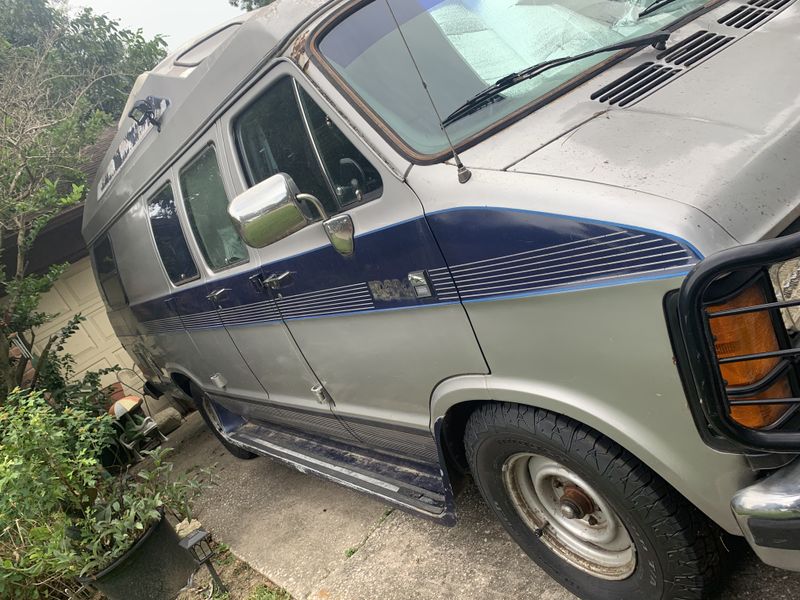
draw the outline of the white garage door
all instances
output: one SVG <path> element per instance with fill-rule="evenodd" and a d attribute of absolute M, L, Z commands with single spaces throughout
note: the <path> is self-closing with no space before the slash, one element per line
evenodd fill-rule
<path fill-rule="evenodd" d="M 133 362 L 115 335 L 107 316 L 103 301 L 92 272 L 90 259 L 87 257 L 73 264 L 54 286 L 42 299 L 40 310 L 49 313 L 59 313 L 58 317 L 37 331 L 36 351 L 40 353 L 50 334 L 58 331 L 72 317 L 79 312 L 86 318 L 78 331 L 68 342 L 65 347 L 65 352 L 72 354 L 76 362 L 75 367 L 78 377 L 88 370 L 97 370 L 118 365 L 127 368 L 133 367 Z M 113 374 L 106 376 L 103 381 L 105 386 L 117 381 L 117 376 Z"/>

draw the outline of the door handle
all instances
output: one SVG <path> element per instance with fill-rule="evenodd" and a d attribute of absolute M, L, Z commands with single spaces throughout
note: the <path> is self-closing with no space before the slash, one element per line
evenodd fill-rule
<path fill-rule="evenodd" d="M 290 285 L 293 281 L 293 274 L 289 270 L 281 274 L 271 274 L 270 276 L 263 280 L 263 284 L 271 289 L 276 290 L 282 287 Z"/>
<path fill-rule="evenodd" d="M 228 288 L 223 288 L 216 290 L 207 295 L 207 299 L 211 301 L 212 303 L 217 304 L 222 301 L 226 299 L 228 295 L 231 290 Z"/>

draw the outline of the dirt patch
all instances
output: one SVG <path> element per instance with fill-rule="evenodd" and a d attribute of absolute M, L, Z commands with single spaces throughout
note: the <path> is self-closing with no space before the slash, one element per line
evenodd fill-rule
<path fill-rule="evenodd" d="M 225 544 L 214 543 L 216 555 L 212 560 L 214 566 L 227 589 L 227 593 L 222 593 L 212 588 L 212 580 L 207 568 L 203 566 L 196 574 L 193 580 L 193 586 L 180 594 L 176 600 L 293 600 L 290 594 L 253 569 L 246 563 L 238 559 Z"/>

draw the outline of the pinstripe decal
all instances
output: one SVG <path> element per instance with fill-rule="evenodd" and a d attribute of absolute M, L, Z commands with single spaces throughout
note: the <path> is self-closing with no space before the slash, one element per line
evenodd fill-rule
<path fill-rule="evenodd" d="M 167 312 L 163 297 L 135 307 L 142 333 L 157 334 L 179 331 L 260 325 L 289 320 L 311 319 L 422 307 L 444 306 L 462 301 L 476 302 L 602 286 L 684 274 L 701 257 L 687 242 L 650 230 L 522 210 L 482 207 L 446 210 L 357 237 L 360 251 L 353 260 L 344 260 L 328 245 L 263 267 L 264 272 L 297 272 L 296 281 L 271 300 L 251 288 L 248 279 L 258 270 L 238 274 L 214 284 L 231 288 L 231 306 L 213 310 L 206 299 L 202 285 L 177 293 L 178 316 Z M 373 296 L 368 281 L 403 282 L 409 272 L 427 270 L 435 294 L 429 298 Z M 451 266 L 447 267 L 438 248 L 433 249 L 430 226 Z"/>
<path fill-rule="evenodd" d="M 370 310 L 374 308 L 374 302 L 366 282 L 321 291 L 282 297 L 276 300 L 281 314 L 285 319 L 298 319 L 316 316 L 323 316 Z"/>
<path fill-rule="evenodd" d="M 438 297 L 442 301 L 485 299 L 514 294 L 566 287 L 571 285 L 613 280 L 634 275 L 650 274 L 688 267 L 697 260 L 677 242 L 648 233 L 620 231 L 612 233 L 517 253 L 454 265 L 449 269 L 443 268 L 431 270 L 430 276 Z"/>

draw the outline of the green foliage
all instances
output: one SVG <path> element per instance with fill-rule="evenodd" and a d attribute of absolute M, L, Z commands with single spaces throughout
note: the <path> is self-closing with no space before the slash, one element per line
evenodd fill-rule
<path fill-rule="evenodd" d="M 248 597 L 248 600 L 292 600 L 290 594 L 283 589 L 271 588 L 265 585 L 260 585 L 253 589 Z"/>
<path fill-rule="evenodd" d="M 245 11 L 250 11 L 262 7 L 266 6 L 270 4 L 276 0 L 229 0 L 229 3 L 233 6 L 238 7 Z"/>
<path fill-rule="evenodd" d="M 95 487 L 96 495 L 92 509 L 79 524 L 82 566 L 81 574 L 96 572 L 104 568 L 129 549 L 148 527 L 161 519 L 161 509 L 165 508 L 179 520 L 192 518 L 191 502 L 201 491 L 203 484 L 201 478 L 185 474 L 176 477 L 172 477 L 173 465 L 164 459 L 171 449 L 159 449 L 149 453 L 150 469 L 140 469 L 135 475 L 106 479 L 101 486 Z M 208 477 L 208 471 L 201 472 Z"/>
<path fill-rule="evenodd" d="M 84 79 L 88 77 L 97 81 L 87 95 L 87 105 L 92 110 L 99 110 L 114 118 L 118 117 L 125 104 L 128 92 L 139 74 L 154 67 L 166 55 L 166 43 L 161 35 L 147 40 L 140 30 L 133 31 L 120 26 L 119 22 L 86 8 L 72 14 L 68 12 L 66 3 L 58 0 L 0 0 L 0 38 L 13 48 L 37 48 L 48 38 L 57 38 L 52 59 L 53 64 L 63 73 L 74 75 L 70 79 Z M 63 78 L 55 82 L 59 91 L 68 92 L 80 83 Z"/>
<path fill-rule="evenodd" d="M 56 214 L 83 201 L 85 191 L 84 152 L 120 114 L 136 77 L 163 59 L 166 44 L 160 36 L 150 40 L 87 8 L 71 14 L 64 0 L 0 0 L 0 258 L 13 266 L 8 273 L 0 266 L 0 287 L 5 296 L 0 311 L 0 597 L 18 599 L 61 597 L 70 576 L 100 568 L 117 558 L 159 517 L 161 508 L 185 515 L 200 485 L 197 479 L 173 477 L 164 452 L 154 452 L 146 469 L 113 477 L 102 467 L 101 454 L 114 446 L 118 432 L 105 412 L 107 400 L 99 385 L 106 370 L 76 378 L 73 359 L 65 350 L 65 344 L 77 331 L 84 317 L 77 315 L 58 331 L 36 344 L 36 331 L 55 316 L 39 309 L 40 301 L 68 266 L 56 264 L 43 273 L 28 274 L 27 256 L 40 232 Z"/>
<path fill-rule="evenodd" d="M 24 393 L 15 389 L 0 410 L 0 556 L 0 598 L 32 598 L 33 589 L 46 596 L 48 582 L 56 580 L 60 574 L 75 575 L 80 571 L 81 558 L 71 539 L 72 515 L 81 515 L 92 502 L 93 491 L 103 477 L 98 458 L 101 452 L 112 440 L 113 430 L 110 417 L 94 416 L 78 408 L 57 412 L 45 402 L 41 393 Z"/>
<path fill-rule="evenodd" d="M 129 90 L 140 73 L 155 66 L 165 55 L 165 42 L 160 36 L 147 40 L 140 31 L 125 30 L 117 22 L 85 8 L 72 15 L 63 0 L 0 0 L 0 256 L 14 265 L 12 272 L 0 272 L 0 290 L 6 296 L 0 316 L 0 404 L 12 387 L 50 385 L 54 395 L 70 396 L 75 390 L 64 389 L 70 377 L 71 357 L 57 355 L 78 324 L 74 323 L 41 343 L 39 356 L 32 359 L 36 330 L 55 316 L 37 310 L 41 296 L 51 289 L 66 266 L 55 266 L 43 274 L 28 274 L 27 256 L 40 232 L 56 214 L 84 200 L 85 177 L 79 166 L 85 162 L 84 150 L 96 141 L 100 132 L 116 120 L 125 105 Z M 11 344 L 21 345 L 22 351 L 15 352 Z M 28 374 L 32 366 L 36 374 Z"/>
<path fill-rule="evenodd" d="M 111 476 L 102 466 L 100 456 L 115 442 L 114 422 L 108 415 L 98 415 L 77 400 L 62 410 L 54 409 L 40 392 L 25 392 L 15 389 L 0 410 L 0 597 L 26 600 L 41 597 L 57 597 L 55 583 L 104 568 L 125 552 L 166 510 L 179 518 L 191 518 L 191 502 L 198 493 L 207 474 L 174 476 L 171 463 L 165 460 L 168 450 L 153 451 L 143 468 L 135 472 Z"/>

